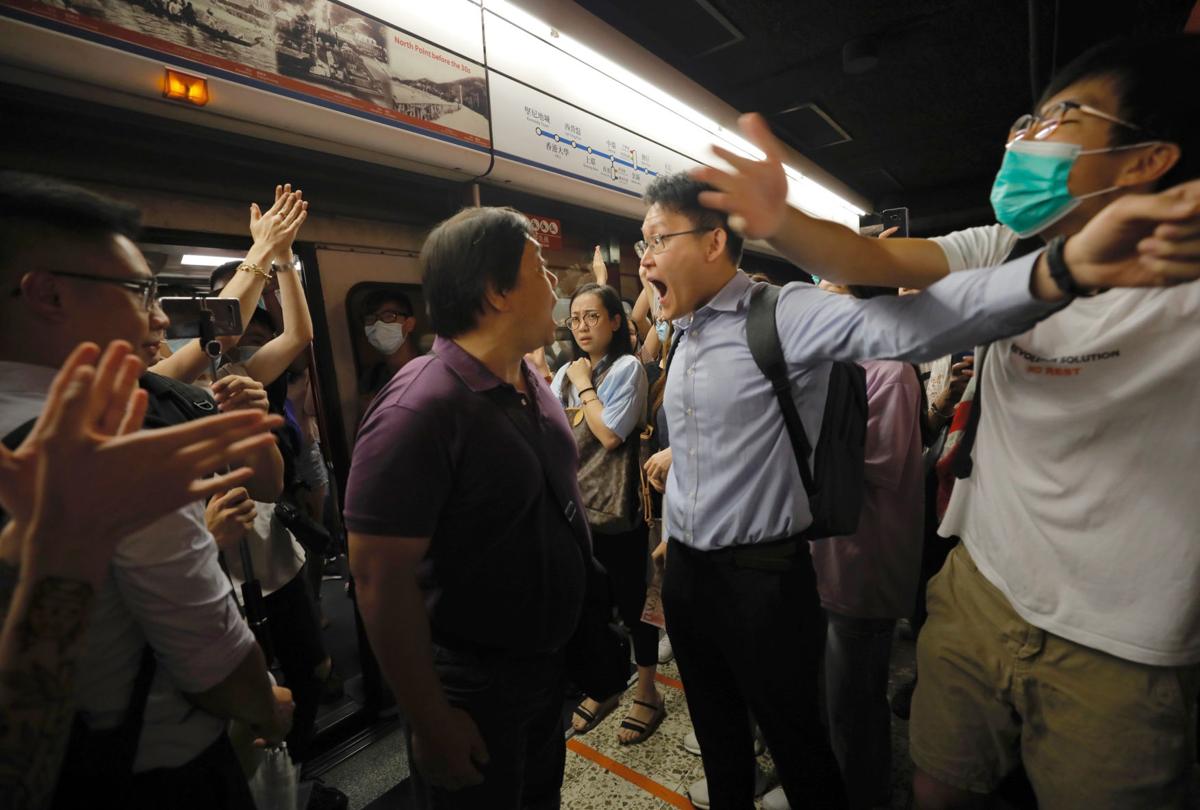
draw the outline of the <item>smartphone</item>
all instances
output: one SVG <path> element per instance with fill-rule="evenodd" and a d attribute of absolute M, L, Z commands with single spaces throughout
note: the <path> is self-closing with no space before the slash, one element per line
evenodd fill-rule
<path fill-rule="evenodd" d="M 239 300 L 235 298 L 205 297 L 164 297 L 159 299 L 159 305 L 171 321 L 165 335 L 168 339 L 197 338 L 201 337 L 201 322 L 211 322 L 213 336 L 240 336 L 243 330 Z"/>
<path fill-rule="evenodd" d="M 971 349 L 970 351 L 966 351 L 955 353 L 951 356 L 951 365 L 959 363 L 967 357 L 973 357 L 974 352 Z"/>
<path fill-rule="evenodd" d="M 897 231 L 890 235 L 895 238 L 905 238 L 909 237 L 908 210 L 905 206 L 897 208 L 886 209 L 881 212 L 882 230 L 886 230 L 893 227 L 897 227 Z"/>

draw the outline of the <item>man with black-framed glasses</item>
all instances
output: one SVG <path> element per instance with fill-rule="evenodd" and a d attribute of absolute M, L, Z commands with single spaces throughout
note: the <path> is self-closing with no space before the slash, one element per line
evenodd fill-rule
<path fill-rule="evenodd" d="M 144 309 L 149 312 L 153 309 L 162 310 L 158 305 L 158 283 L 156 278 L 152 277 L 147 279 L 137 278 L 111 278 L 92 274 L 55 270 L 48 270 L 47 272 L 54 276 L 84 280 L 95 283 L 105 283 L 123 287 L 136 293 Z M 13 296 L 22 293 L 19 286 L 13 289 Z"/>
<path fill-rule="evenodd" d="M 414 335 L 416 320 L 410 297 L 400 290 L 381 288 L 367 293 L 358 309 L 367 341 L 379 355 L 381 359 L 366 366 L 359 378 L 360 414 L 364 412 L 374 397 L 403 366 L 418 355 Z"/>
<path fill-rule="evenodd" d="M 918 640 L 919 681 L 912 705 L 910 741 L 917 805 L 924 808 L 979 807 L 1018 763 L 1024 765 L 1041 807 L 1191 807 L 1195 697 L 1200 678 L 1200 504 L 1195 497 L 1200 439 L 1200 380 L 1195 373 L 1200 354 L 1200 106 L 1197 95 L 1176 88 L 1200 68 L 1200 36 L 1177 35 L 1104 44 L 1079 57 L 1056 75 L 1033 113 L 1015 122 L 990 196 L 998 223 L 925 239 L 867 239 L 789 208 L 779 146 L 759 117 L 744 121 L 745 132 L 767 155 L 766 161 L 735 160 L 734 172 L 698 171 L 719 190 L 704 200 L 735 216 L 747 234 L 764 239 L 809 271 L 843 283 L 926 286 L 941 278 L 976 275 L 959 271 L 1001 264 L 1025 235 L 1048 243 L 1037 264 L 1057 265 L 1057 284 L 1080 300 L 1019 335 L 976 349 L 975 407 L 979 413 L 970 465 L 962 465 L 939 533 L 962 539 L 928 589 L 929 618 Z M 1120 284 L 1085 282 L 1080 278 L 1105 267 Z"/>
<path fill-rule="evenodd" d="M 225 730 L 236 719 L 273 742 L 285 738 L 291 723 L 290 695 L 272 689 L 263 655 L 231 596 L 230 582 L 218 564 L 216 544 L 205 526 L 204 501 L 197 499 L 131 534 L 119 543 L 107 577 L 91 596 L 93 616 L 76 681 L 75 702 L 78 713 L 60 776 L 55 767 L 24 774 L 19 764 L 28 748 L 25 726 L 0 716 L 0 760 L 9 765 L 0 772 L 0 804 L 24 791 L 42 801 L 57 790 L 55 807 L 80 807 L 100 795 L 125 807 L 253 808 L 244 777 Z M 153 362 L 169 321 L 155 304 L 156 281 L 136 245 L 137 210 L 53 179 L 0 171 L 0 289 L 10 293 L 0 296 L 0 435 L 8 445 L 17 442 L 43 408 L 54 373 L 80 342 L 127 341 L 144 366 Z M 230 409 L 228 400 L 219 407 L 201 390 L 146 373 L 141 384 L 148 391 L 145 427 L 160 427 L 180 422 L 163 405 L 162 388 L 173 388 L 190 416 Z M 243 460 L 255 473 L 244 485 L 255 499 L 273 500 L 281 489 L 282 459 L 273 443 Z M 19 560 L 12 548 L 0 548 L 0 594 L 5 594 Z M 63 508 L 77 507 L 68 496 Z"/>

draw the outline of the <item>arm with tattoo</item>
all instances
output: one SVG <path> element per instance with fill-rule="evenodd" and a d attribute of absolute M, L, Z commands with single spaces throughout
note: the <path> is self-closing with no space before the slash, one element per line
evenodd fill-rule
<path fill-rule="evenodd" d="M 83 631 L 95 594 L 92 583 L 49 575 L 18 582 L 0 637 L 0 806 L 13 809 L 47 807 L 51 800 L 73 713 L 77 659 L 81 656 L 85 635 Z"/>

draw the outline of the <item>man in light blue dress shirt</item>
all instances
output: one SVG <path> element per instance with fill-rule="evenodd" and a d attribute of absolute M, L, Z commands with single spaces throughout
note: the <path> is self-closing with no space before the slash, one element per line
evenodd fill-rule
<path fill-rule="evenodd" d="M 742 240 L 722 213 L 700 206 L 698 194 L 710 188 L 682 174 L 659 178 L 644 194 L 648 209 L 643 224 L 642 267 L 679 335 L 669 373 L 665 402 L 674 460 L 667 479 L 665 525 L 670 541 L 662 599 L 704 762 L 712 809 L 750 807 L 754 777 L 753 743 L 746 710 L 760 723 L 791 807 L 846 806 L 840 775 L 816 713 L 816 675 L 821 646 L 821 619 L 811 560 L 799 535 L 812 520 L 787 432 L 770 384 L 755 365 L 745 338 L 752 281 L 737 269 Z M 951 275 L 918 295 L 858 300 L 797 283 L 782 289 L 775 316 L 793 387 L 792 393 L 812 445 L 819 435 L 831 362 L 878 358 L 917 362 L 1023 331 L 1063 306 L 1074 289 L 1139 283 L 1114 230 L 1096 227 L 1075 236 L 1053 275 L 1044 251 L 991 269 Z"/>

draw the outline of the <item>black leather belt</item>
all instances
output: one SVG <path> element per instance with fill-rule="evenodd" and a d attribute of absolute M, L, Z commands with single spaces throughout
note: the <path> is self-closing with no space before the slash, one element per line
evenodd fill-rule
<path fill-rule="evenodd" d="M 787 571 L 793 569 L 796 556 L 805 551 L 806 542 L 799 535 L 772 541 L 729 546 L 710 551 L 699 550 L 688 546 L 671 537 L 672 541 L 689 554 L 702 555 L 704 559 L 713 562 L 748 569 L 766 571 Z"/>

